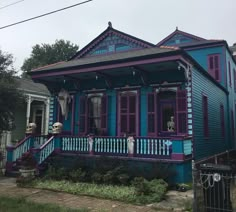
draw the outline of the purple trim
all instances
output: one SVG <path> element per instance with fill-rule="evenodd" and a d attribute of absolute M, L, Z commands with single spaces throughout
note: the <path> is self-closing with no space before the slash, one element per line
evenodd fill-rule
<path fill-rule="evenodd" d="M 209 136 L 209 121 L 208 106 L 208 97 L 204 94 L 202 94 L 202 105 L 203 109 L 202 107 L 203 115 L 203 133 L 205 138 L 208 138 Z"/>
<path fill-rule="evenodd" d="M 21 141 L 20 140 L 20 144 L 19 142 L 16 146 L 13 146 L 13 149 L 15 149 L 19 147 L 21 145 L 27 140 L 31 137 L 33 137 L 31 133 L 30 135 L 29 135 L 26 137 Z M 8 147 L 11 148 L 12 148 L 12 146 Z"/>
<path fill-rule="evenodd" d="M 172 153 L 171 155 L 171 159 L 174 160 L 184 160 L 185 159 L 185 155 L 181 153 Z"/>
<path fill-rule="evenodd" d="M 207 55 L 208 68 L 208 72 L 217 82 L 221 82 L 221 78 L 222 78 L 221 76 L 222 72 L 221 74 L 220 61 L 220 54 L 209 54 L 211 55 Z M 218 75 L 218 79 L 216 79 L 216 72 Z M 212 59 L 212 63 L 211 65 L 211 61 Z M 212 64 L 212 68 L 211 66 Z"/>
<path fill-rule="evenodd" d="M 110 27 L 109 27 L 99 35 L 88 44 L 82 49 L 74 56 L 73 55 L 72 59 L 76 59 L 79 58 L 83 56 L 100 42 L 108 36 L 112 34 L 118 35 L 118 36 L 127 40 L 130 41 L 137 43 L 141 46 L 146 47 L 152 47 L 155 45 L 150 43 L 149 43 L 145 41 L 130 35 L 114 29 Z"/>
<path fill-rule="evenodd" d="M 11 162 L 7 161 L 6 164 L 6 171 L 7 173 L 12 171 L 13 169 L 13 162 Z"/>
<path fill-rule="evenodd" d="M 50 143 L 53 138 L 54 140 L 54 136 L 51 136 L 48 141 L 43 144 L 40 148 L 40 151 L 45 148 L 48 144 L 49 143 Z"/>
<path fill-rule="evenodd" d="M 177 34 L 182 34 L 180 35 L 186 36 L 193 39 L 200 41 L 206 40 L 206 39 L 196 36 L 195 35 L 184 32 L 177 29 L 169 35 L 158 43 L 157 42 L 156 46 L 160 46 L 172 37 Z"/>
<path fill-rule="evenodd" d="M 61 148 L 55 148 L 53 152 L 57 154 L 58 154 L 62 152 Z"/>
<path fill-rule="evenodd" d="M 148 64 L 158 62 L 164 62 L 174 60 L 180 60 L 183 58 L 179 55 L 175 56 L 172 56 L 160 58 L 156 58 L 143 60 L 134 61 L 130 62 L 120 63 L 108 65 L 101 66 L 97 67 L 98 66 L 87 68 L 83 68 L 75 70 L 69 70 L 58 72 L 54 72 L 50 73 L 38 74 L 31 77 L 34 79 L 40 78 L 42 77 L 55 76 L 59 76 L 73 74 L 88 72 L 110 69 L 119 68 L 131 66 L 137 65 Z"/>

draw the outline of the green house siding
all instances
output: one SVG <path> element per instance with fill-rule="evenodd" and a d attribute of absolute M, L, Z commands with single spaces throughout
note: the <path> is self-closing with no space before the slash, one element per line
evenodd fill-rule
<path fill-rule="evenodd" d="M 21 107 L 20 109 L 19 107 L 15 114 L 15 123 L 14 123 L 16 127 L 12 132 L 12 141 L 18 141 L 22 139 L 23 137 L 24 139 L 26 127 L 26 107 Z"/>
<path fill-rule="evenodd" d="M 194 69 L 192 75 L 192 81 L 193 103 L 193 113 L 194 127 L 193 125 L 194 133 L 194 146 L 195 158 L 198 159 L 212 155 L 226 150 L 230 148 L 228 135 L 229 133 L 228 118 L 228 113 L 227 94 L 221 89 L 200 73 L 198 70 Z M 208 99 L 208 113 L 209 135 L 206 139 L 204 136 L 203 121 L 203 115 L 202 96 L 206 95 Z M 223 138 L 221 134 L 220 109 L 221 103 L 224 107 L 225 123 L 225 137 Z"/>

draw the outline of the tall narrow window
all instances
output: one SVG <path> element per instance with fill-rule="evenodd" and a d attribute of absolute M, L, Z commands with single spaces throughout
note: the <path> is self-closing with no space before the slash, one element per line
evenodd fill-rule
<path fill-rule="evenodd" d="M 209 130 L 208 115 L 208 98 L 207 96 L 203 96 L 202 98 L 203 110 L 203 127 L 204 137 L 208 137 L 209 135 Z"/>
<path fill-rule="evenodd" d="M 156 134 L 156 106 L 157 108 L 156 103 L 156 93 L 149 93 L 148 96 L 148 109 L 147 107 L 148 115 L 148 135 L 151 136 Z"/>
<path fill-rule="evenodd" d="M 79 117 L 79 130 L 80 134 L 84 135 L 85 133 L 86 135 L 87 129 L 87 97 L 83 96 L 81 96 L 80 99 L 80 105 L 79 112 L 80 110 Z"/>
<path fill-rule="evenodd" d="M 219 54 L 216 54 L 212 55 L 208 55 L 208 71 L 211 76 L 217 81 L 220 81 L 220 56 Z"/>
<path fill-rule="evenodd" d="M 221 131 L 221 135 L 224 139 L 225 135 L 225 127 L 224 112 L 224 107 L 221 103 L 220 108 L 220 119 Z"/>
<path fill-rule="evenodd" d="M 138 132 L 137 131 L 138 127 L 136 122 L 137 120 L 137 92 L 135 91 L 126 91 L 120 93 L 120 97 L 119 105 L 120 103 L 119 110 L 119 134 L 122 135 L 137 135 Z"/>
<path fill-rule="evenodd" d="M 177 129 L 178 133 L 186 133 L 187 131 L 187 101 L 186 94 L 187 94 L 186 90 L 178 90 L 177 93 L 176 103 L 177 107 Z"/>
<path fill-rule="evenodd" d="M 229 60 L 228 65 L 228 71 L 229 79 L 229 83 L 230 87 L 232 87 L 232 83 L 231 74 L 231 65 Z"/>

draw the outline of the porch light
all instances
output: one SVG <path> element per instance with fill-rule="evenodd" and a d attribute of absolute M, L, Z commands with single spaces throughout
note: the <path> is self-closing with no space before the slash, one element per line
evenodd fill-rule
<path fill-rule="evenodd" d="M 132 73 L 134 77 L 136 73 L 134 69 L 132 72 Z"/>
<path fill-rule="evenodd" d="M 96 78 L 97 81 L 98 79 L 98 75 L 97 74 L 95 78 Z"/>

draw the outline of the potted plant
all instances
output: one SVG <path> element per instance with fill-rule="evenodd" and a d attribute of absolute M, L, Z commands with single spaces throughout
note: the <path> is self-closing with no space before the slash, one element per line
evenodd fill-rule
<path fill-rule="evenodd" d="M 34 176 L 35 174 L 37 162 L 35 158 L 32 154 L 33 153 L 28 152 L 23 154 L 21 159 L 20 166 L 21 168 L 19 170 L 21 174 L 22 177 L 25 177 Z"/>

